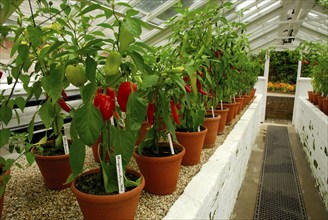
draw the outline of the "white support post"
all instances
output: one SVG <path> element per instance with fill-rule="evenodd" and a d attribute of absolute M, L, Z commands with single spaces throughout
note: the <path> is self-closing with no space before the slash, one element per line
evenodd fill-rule
<path fill-rule="evenodd" d="M 266 107 L 267 95 L 267 88 L 269 72 L 270 60 L 270 56 L 268 55 L 266 55 L 266 60 L 264 68 L 264 73 L 265 83 L 263 92 L 263 96 L 262 111 L 261 122 L 264 122 L 265 120 Z"/>
<path fill-rule="evenodd" d="M 299 85 L 299 81 L 301 77 L 302 61 L 298 61 L 297 79 L 296 82 L 296 89 L 294 99 L 294 104 L 293 113 L 292 124 L 295 125 L 296 115 L 298 99 L 300 92 L 299 92 L 301 88 L 299 88 L 301 87 L 297 85 Z"/>

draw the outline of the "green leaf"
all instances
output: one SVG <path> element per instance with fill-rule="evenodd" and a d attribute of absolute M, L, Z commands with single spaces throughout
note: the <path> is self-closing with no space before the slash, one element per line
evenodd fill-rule
<path fill-rule="evenodd" d="M 18 53 L 20 57 L 23 61 L 26 61 L 28 59 L 29 53 L 29 48 L 26 44 L 22 44 L 18 46 Z"/>
<path fill-rule="evenodd" d="M 34 130 L 34 126 L 35 114 L 34 114 L 30 122 L 29 121 L 28 132 L 28 136 L 27 138 L 29 142 L 31 142 L 33 137 Z"/>
<path fill-rule="evenodd" d="M 143 73 L 151 73 L 151 70 L 149 66 L 145 64 L 142 56 L 138 53 L 134 51 L 130 51 L 128 54 L 130 55 L 138 69 Z"/>
<path fill-rule="evenodd" d="M 137 18 L 132 18 L 128 17 L 127 16 L 126 21 L 124 24 L 125 28 L 135 37 L 139 37 L 142 32 L 141 25 L 141 23 L 139 19 Z"/>
<path fill-rule="evenodd" d="M 145 120 L 147 103 L 146 103 L 145 99 L 142 98 L 137 95 L 137 93 L 133 92 L 132 92 L 129 97 L 128 99 L 127 108 L 127 120 L 126 125 L 128 129 L 133 130 L 139 131 L 142 123 Z"/>
<path fill-rule="evenodd" d="M 32 165 L 34 163 L 35 159 L 35 155 L 31 152 L 27 152 L 25 155 L 27 161 L 29 165 Z"/>
<path fill-rule="evenodd" d="M 53 105 L 50 101 L 48 101 L 42 104 L 40 109 L 39 110 L 39 114 L 42 121 L 46 128 L 50 128 L 55 118 L 55 113 L 56 115 L 55 109 Z"/>
<path fill-rule="evenodd" d="M 107 36 L 101 31 L 93 31 L 91 34 L 104 37 Z"/>
<path fill-rule="evenodd" d="M 96 74 L 97 64 L 96 62 L 92 57 L 88 56 L 86 60 L 86 76 L 89 81 L 90 79 L 90 82 L 95 82 Z"/>
<path fill-rule="evenodd" d="M 38 27 L 28 26 L 27 28 L 29 39 L 29 40 L 32 44 L 32 47 L 36 49 L 38 47 L 42 44 L 42 42 L 43 32 L 39 26 Z"/>
<path fill-rule="evenodd" d="M 64 44 L 64 41 L 57 41 L 52 45 L 50 46 L 47 52 L 47 54 L 49 54 L 59 47 L 63 44 Z"/>
<path fill-rule="evenodd" d="M 93 98 L 95 94 L 97 88 L 96 85 L 97 84 L 91 83 L 87 84 L 82 90 L 82 94 L 81 94 L 83 102 L 84 103 L 88 105 L 93 102 Z"/>
<path fill-rule="evenodd" d="M 105 12 L 106 19 L 110 18 L 111 17 L 113 13 L 112 10 L 111 10 L 107 8 L 103 8 L 104 14 Z"/>
<path fill-rule="evenodd" d="M 32 90 L 36 100 L 38 100 L 40 97 L 42 93 L 41 82 L 39 81 L 37 81 L 33 83 L 33 90 Z"/>
<path fill-rule="evenodd" d="M 132 9 L 128 9 L 125 14 L 126 14 L 127 17 L 131 17 L 137 15 L 138 15 L 139 12 L 136 10 Z"/>
<path fill-rule="evenodd" d="M 8 143 L 10 136 L 10 130 L 8 129 L 1 129 L 0 132 L 0 148 L 6 144 Z"/>
<path fill-rule="evenodd" d="M 157 75 L 145 75 L 141 84 L 142 89 L 146 89 L 145 90 L 152 87 L 156 86 L 156 85 L 158 81 L 159 76 Z"/>
<path fill-rule="evenodd" d="M 95 143 L 100 134 L 103 125 L 103 121 L 102 116 L 99 110 L 90 103 L 91 104 L 85 105 L 77 109 L 75 113 L 75 124 L 76 130 L 84 144 L 89 145 L 91 145 Z"/>
<path fill-rule="evenodd" d="M 107 23 L 100 23 L 96 25 L 102 27 L 106 28 L 113 29 L 112 25 L 111 25 Z"/>
<path fill-rule="evenodd" d="M 63 86 L 64 71 L 62 69 L 56 68 L 52 70 L 51 70 L 49 75 L 44 76 L 41 81 L 41 83 L 45 91 L 53 100 L 57 100 L 60 99 Z"/>
<path fill-rule="evenodd" d="M 16 104 L 20 109 L 23 113 L 26 103 L 23 97 L 17 97 L 15 100 Z"/>
<path fill-rule="evenodd" d="M 91 5 L 83 9 L 77 16 L 85 15 L 87 13 L 97 9 L 101 9 L 103 7 L 99 4 L 91 4 Z"/>
<path fill-rule="evenodd" d="M 78 176 L 83 170 L 84 163 L 86 154 L 85 146 L 83 142 L 79 139 L 77 139 L 73 141 L 73 142 L 70 146 L 69 160 L 72 171 L 73 176 Z"/>
<path fill-rule="evenodd" d="M 0 108 L 0 120 L 4 122 L 7 126 L 8 124 L 12 118 L 12 109 L 9 107 L 5 105 L 2 105 Z"/>

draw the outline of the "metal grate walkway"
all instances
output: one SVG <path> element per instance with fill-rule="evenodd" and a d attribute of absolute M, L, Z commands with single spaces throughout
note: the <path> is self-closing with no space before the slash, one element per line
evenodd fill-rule
<path fill-rule="evenodd" d="M 254 219 L 259 220 L 270 220 L 285 219 L 296 220 L 307 219 L 307 217 L 297 175 L 296 169 L 294 163 L 289 140 L 287 127 L 277 126 L 268 126 L 263 161 L 261 179 L 258 189 L 257 200 Z"/>

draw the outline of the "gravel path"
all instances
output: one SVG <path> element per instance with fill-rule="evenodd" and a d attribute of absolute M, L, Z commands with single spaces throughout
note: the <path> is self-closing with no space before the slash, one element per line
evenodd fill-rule
<path fill-rule="evenodd" d="M 70 188 L 59 191 L 49 190 L 44 185 L 40 171 L 35 162 L 32 166 L 28 166 L 24 158 L 20 158 L 19 161 L 23 166 L 24 170 L 13 166 L 11 179 L 5 193 L 4 207 L 2 215 L 2 219 L 11 219 L 15 220 L 30 219 L 36 220 L 83 219 L 80 209 L 76 200 L 70 189 Z M 138 209 L 136 213 L 135 219 L 162 219 L 179 196 L 183 193 L 184 189 L 195 174 L 197 174 L 201 167 L 224 141 L 227 136 L 246 109 L 246 107 L 233 121 L 232 125 L 226 126 L 224 134 L 217 137 L 216 147 L 202 150 L 201 161 L 199 164 L 192 166 L 181 166 L 177 188 L 175 192 L 169 195 L 161 196 L 150 194 L 143 191 L 140 198 Z M 86 168 L 97 167 L 97 164 L 93 161 L 92 150 L 87 148 Z M 139 170 L 133 157 L 131 163 L 132 169 Z"/>

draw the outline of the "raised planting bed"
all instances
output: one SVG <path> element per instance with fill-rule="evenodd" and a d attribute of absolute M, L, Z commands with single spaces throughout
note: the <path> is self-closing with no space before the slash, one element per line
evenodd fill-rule
<path fill-rule="evenodd" d="M 295 119 L 294 124 L 304 150 L 311 169 L 316 182 L 317 187 L 324 203 L 327 211 L 328 211 L 328 145 L 328 116 L 326 115 L 316 106 L 309 102 L 306 97 L 302 96 L 297 98 L 296 103 Z"/>
<path fill-rule="evenodd" d="M 292 120 L 293 115 L 294 101 L 294 95 L 292 94 L 280 93 L 276 93 L 268 92 L 267 95 L 265 118 L 266 119 L 277 119 Z"/>
<path fill-rule="evenodd" d="M 260 117 L 257 117 L 261 112 L 262 95 L 258 95 L 249 106 L 248 106 L 233 120 L 232 125 L 226 127 L 224 134 L 217 137 L 216 147 L 202 150 L 201 161 L 199 164 L 192 166 L 182 166 L 180 171 L 177 189 L 173 194 L 164 196 L 153 195 L 143 191 L 141 195 L 135 219 L 155 219 L 172 218 L 179 219 L 184 218 L 193 219 L 198 218 L 207 219 L 211 217 L 215 218 L 228 219 L 233 210 L 236 198 L 245 174 L 249 157 L 260 123 Z M 3 219 L 82 219 L 82 215 L 76 199 L 69 188 L 59 191 L 50 190 L 45 187 L 40 173 L 35 163 L 29 168 L 23 157 L 18 160 L 24 165 L 24 170 L 13 166 L 12 173 L 12 177 L 6 189 L 4 209 L 2 215 Z M 86 167 L 90 169 L 98 165 L 94 162 L 91 149 L 89 147 L 87 151 Z M 137 166 L 133 158 L 129 167 L 138 170 Z M 190 198 L 190 190 L 194 190 L 194 197 Z M 197 196 L 197 200 L 193 198 Z"/>

